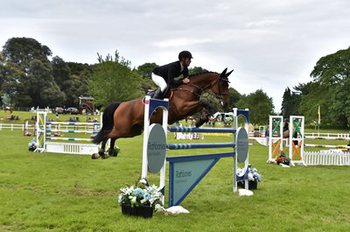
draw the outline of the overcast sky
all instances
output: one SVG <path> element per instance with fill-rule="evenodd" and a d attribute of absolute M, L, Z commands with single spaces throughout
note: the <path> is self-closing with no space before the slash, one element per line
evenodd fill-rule
<path fill-rule="evenodd" d="M 248 94 L 262 88 L 273 99 L 276 111 L 280 111 L 282 96 L 286 87 L 292 87 L 300 83 L 305 83 L 311 80 L 309 75 L 319 58 L 350 46 L 350 0 L 241 0 L 179 0 L 175 1 L 157 0 L 7 0 L 0 0 L 0 45 L 3 46 L 8 39 L 14 37 L 30 37 L 49 47 L 55 56 L 59 56 L 65 60 L 91 64 L 97 62 L 97 52 L 104 55 L 109 53 L 113 54 L 116 49 L 136 67 L 147 62 L 154 62 L 160 65 L 175 61 L 180 50 L 190 50 L 194 57 L 191 66 L 200 66 L 212 71 L 220 72 L 227 67 L 236 71 L 230 76 L 231 85 L 241 93 Z"/>

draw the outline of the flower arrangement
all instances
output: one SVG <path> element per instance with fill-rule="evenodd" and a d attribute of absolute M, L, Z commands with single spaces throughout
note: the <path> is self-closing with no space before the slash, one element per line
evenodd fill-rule
<path fill-rule="evenodd" d="M 118 200 L 119 205 L 129 205 L 132 207 L 137 207 L 148 206 L 153 208 L 154 209 L 157 204 L 162 205 L 162 196 L 163 196 L 161 192 L 159 192 L 158 187 L 154 185 L 149 186 L 149 185 L 146 179 L 142 179 L 137 183 L 129 187 L 124 187 L 120 189 L 120 192 Z"/>
<path fill-rule="evenodd" d="M 251 181 L 255 181 L 259 182 L 263 179 L 262 178 L 261 174 L 259 174 L 256 168 L 251 168 L 251 167 L 249 164 L 248 171 L 248 180 Z"/>
<path fill-rule="evenodd" d="M 256 189 L 257 187 L 257 183 L 261 181 L 262 179 L 261 173 L 260 175 L 255 167 L 253 169 L 249 163 L 246 173 L 245 172 L 244 174 L 244 169 L 237 168 L 237 180 L 238 186 L 243 187 L 244 187 L 244 184 L 245 178 L 248 178 L 249 184 L 249 189 Z M 245 174 L 246 174 L 248 175 L 246 176 Z"/>

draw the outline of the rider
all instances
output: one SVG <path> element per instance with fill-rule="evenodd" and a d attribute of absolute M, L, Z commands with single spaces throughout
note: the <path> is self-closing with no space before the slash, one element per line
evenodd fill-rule
<path fill-rule="evenodd" d="M 173 87 L 182 83 L 186 84 L 190 82 L 188 75 L 188 67 L 191 63 L 192 55 L 189 51 L 181 51 L 178 56 L 178 61 L 162 66 L 155 68 L 152 73 L 152 79 L 155 84 L 159 87 L 152 98 L 158 99 L 162 99 L 165 92 L 168 86 Z M 184 76 L 180 77 L 181 73 Z"/>

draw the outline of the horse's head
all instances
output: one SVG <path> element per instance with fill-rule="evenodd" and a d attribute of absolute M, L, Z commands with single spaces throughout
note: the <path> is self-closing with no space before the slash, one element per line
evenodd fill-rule
<path fill-rule="evenodd" d="M 218 73 L 216 80 L 212 83 L 211 88 L 211 90 L 217 97 L 222 98 L 224 106 L 226 106 L 230 103 L 229 86 L 230 81 L 229 83 L 228 76 L 234 71 L 232 70 L 227 73 L 227 68 L 219 75 Z"/>

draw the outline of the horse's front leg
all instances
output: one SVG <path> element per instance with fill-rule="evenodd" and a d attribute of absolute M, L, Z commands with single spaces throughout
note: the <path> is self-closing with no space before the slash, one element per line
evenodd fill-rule
<path fill-rule="evenodd" d="M 115 156 L 115 157 L 117 156 L 120 149 L 118 148 L 119 147 L 115 148 L 115 144 L 116 138 L 111 138 L 110 143 L 110 148 L 108 150 L 108 155 L 111 156 Z"/>
<path fill-rule="evenodd" d="M 98 153 L 96 153 L 92 154 L 91 158 L 93 159 L 97 159 L 101 157 L 104 158 L 105 158 L 105 151 L 106 143 L 108 139 L 104 139 L 103 141 L 102 139 L 102 142 L 100 150 L 99 149 Z"/>
<path fill-rule="evenodd" d="M 101 148 L 98 153 L 100 156 L 101 157 L 104 159 L 109 158 L 108 154 L 106 154 L 105 150 L 107 141 L 109 140 L 107 139 L 105 139 L 102 141 Z"/>
<path fill-rule="evenodd" d="M 203 108 L 203 109 L 200 113 L 199 117 L 195 119 L 196 121 L 195 126 L 198 127 L 202 126 L 205 123 L 209 121 L 209 115 L 210 115 L 207 109 L 205 108 Z"/>
<path fill-rule="evenodd" d="M 202 126 L 205 123 L 209 121 L 210 115 L 212 115 L 215 109 L 210 104 L 206 102 L 201 100 L 199 103 L 201 105 L 202 109 L 198 118 L 196 118 L 196 122 L 195 126 L 198 127 Z"/>

